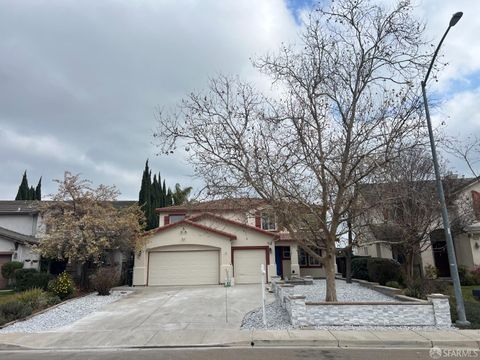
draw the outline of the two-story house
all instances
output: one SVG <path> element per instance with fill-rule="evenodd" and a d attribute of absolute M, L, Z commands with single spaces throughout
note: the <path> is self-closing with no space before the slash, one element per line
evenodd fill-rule
<path fill-rule="evenodd" d="M 38 254 L 32 251 L 32 246 L 38 242 L 38 232 L 41 225 L 38 212 L 32 201 L 0 201 L 0 266 L 5 263 L 11 261 L 18 261 L 23 263 L 25 268 L 33 268 L 38 269 L 40 258 Z M 6 286 L 6 280 L 0 275 L 0 289 Z"/>
<path fill-rule="evenodd" d="M 137 252 L 135 259 L 133 282 L 135 286 L 221 284 L 233 278 L 236 284 L 261 283 L 261 265 L 266 269 L 264 275 L 266 282 L 276 275 L 285 277 L 310 275 L 314 277 L 325 277 L 324 269 L 318 260 L 306 254 L 291 238 L 288 233 L 278 228 L 276 220 L 263 200 L 248 198 L 209 201 L 156 209 L 160 219 L 159 227 L 146 234 L 143 249 Z"/>
<path fill-rule="evenodd" d="M 453 177 L 445 180 L 444 185 L 446 192 L 452 229 L 452 233 L 458 266 L 462 266 L 472 270 L 476 266 L 480 266 L 480 179 L 473 179 L 457 178 Z M 384 207 L 378 207 L 373 204 L 374 200 L 369 199 L 368 193 L 365 189 L 376 188 L 376 184 L 371 184 L 361 191 L 361 200 L 371 204 L 372 208 L 364 214 L 368 219 L 368 225 L 362 231 L 361 241 L 355 251 L 357 255 L 396 259 L 402 262 L 402 254 L 396 250 L 395 242 L 400 240 L 393 227 L 388 226 L 391 218 L 396 216 L 392 213 L 393 207 L 386 203 Z M 414 261 L 416 271 L 422 273 L 428 264 L 436 267 L 440 277 L 449 277 L 450 273 L 446 243 L 440 211 L 437 218 L 432 219 L 428 232 L 423 240 L 422 251 Z M 436 193 L 433 181 L 429 188 L 432 193 L 432 201 L 436 201 Z M 394 190 L 395 184 L 390 185 Z"/>

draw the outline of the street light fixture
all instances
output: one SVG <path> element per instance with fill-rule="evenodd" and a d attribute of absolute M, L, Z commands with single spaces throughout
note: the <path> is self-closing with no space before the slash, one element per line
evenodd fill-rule
<path fill-rule="evenodd" d="M 443 187 L 440 174 L 435 144 L 426 94 L 426 84 L 435 60 L 442 44 L 451 27 L 455 26 L 462 16 L 463 12 L 457 12 L 452 17 L 447 28 L 435 51 L 426 75 L 424 79 L 421 83 L 426 117 L 432 155 L 434 166 L 437 192 L 441 206 L 443 225 L 446 239 L 450 271 L 453 282 L 456 301 L 457 319 L 457 325 L 466 326 L 470 324 L 466 319 L 464 303 L 458 271 L 454 246 L 452 238 L 448 214 Z"/>

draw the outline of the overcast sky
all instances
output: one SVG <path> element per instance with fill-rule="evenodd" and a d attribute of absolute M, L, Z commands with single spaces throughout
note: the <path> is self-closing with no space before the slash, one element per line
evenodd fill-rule
<path fill-rule="evenodd" d="M 175 157 L 155 157 L 152 134 L 155 127 L 154 113 L 157 106 L 172 106 L 189 91 L 204 88 L 208 77 L 219 73 L 236 74 L 253 81 L 260 81 L 248 59 L 277 48 L 280 43 L 294 41 L 300 29 L 299 14 L 316 4 L 308 0 L 161 0 L 140 1 L 122 0 L 35 0 L 2 0 L 0 7 L 0 199 L 14 199 L 23 171 L 27 170 L 29 181 L 34 185 L 42 175 L 44 195 L 55 191 L 52 179 L 62 177 L 65 170 L 80 174 L 96 183 L 115 184 L 122 193 L 121 199 L 137 199 L 144 162 L 148 157 L 153 171 L 159 171 L 171 187 L 178 181 L 185 186 L 200 182 L 191 178 L 192 172 L 180 154 Z M 458 10 L 465 13 L 460 23 L 452 30 L 443 47 L 443 60 L 450 64 L 430 88 L 442 105 L 435 113 L 436 124 L 445 121 L 448 132 L 462 136 L 480 132 L 480 32 L 480 1 L 464 0 L 419 0 L 416 12 L 428 23 L 428 36 L 436 43 L 440 38 L 452 14 Z M 462 172 L 464 168 L 458 162 L 450 164 Z"/>

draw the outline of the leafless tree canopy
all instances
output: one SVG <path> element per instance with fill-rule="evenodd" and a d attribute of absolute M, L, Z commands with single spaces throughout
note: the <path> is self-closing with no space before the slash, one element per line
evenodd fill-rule
<path fill-rule="evenodd" d="M 263 198 L 273 207 L 283 226 L 307 248 L 323 246 L 326 255 L 323 259 L 327 276 L 327 301 L 335 301 L 335 242 L 341 224 L 355 199 L 355 185 L 368 179 L 377 169 L 406 149 L 415 146 L 421 131 L 418 111 L 421 104 L 417 83 L 426 67 L 428 59 L 422 38 L 424 26 L 414 18 L 409 1 L 400 1 L 392 8 L 386 8 L 367 0 L 340 0 L 311 13 L 298 44 L 282 47 L 276 54 L 269 54 L 255 61 L 254 66 L 272 79 L 276 96 L 268 97 L 236 77 L 220 76 L 211 80 L 207 89 L 186 96 L 175 112 L 159 114 L 157 136 L 160 153 L 168 153 L 183 145 L 191 154 L 190 161 L 197 175 L 203 178 L 211 196 L 254 195 Z M 299 229 L 312 229 L 305 231 L 298 237 Z"/>

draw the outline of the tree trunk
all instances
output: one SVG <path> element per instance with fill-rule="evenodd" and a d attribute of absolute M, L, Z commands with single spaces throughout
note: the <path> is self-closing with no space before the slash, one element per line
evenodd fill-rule
<path fill-rule="evenodd" d="M 352 226 L 350 216 L 349 216 L 347 221 L 348 231 L 348 245 L 345 252 L 346 258 L 346 283 L 352 283 L 352 275 L 351 271 L 353 243 L 353 237 Z"/>
<path fill-rule="evenodd" d="M 410 284 L 412 282 L 413 278 L 413 265 L 415 253 L 407 253 L 409 254 L 405 254 L 405 261 L 403 265 L 405 277 L 405 282 L 406 284 Z"/>
<path fill-rule="evenodd" d="M 335 255 L 335 243 L 334 239 L 328 241 L 326 245 L 325 267 L 326 279 L 326 296 L 325 301 L 330 302 L 337 302 L 335 279 L 336 272 Z"/>

